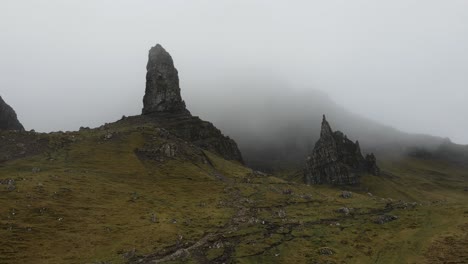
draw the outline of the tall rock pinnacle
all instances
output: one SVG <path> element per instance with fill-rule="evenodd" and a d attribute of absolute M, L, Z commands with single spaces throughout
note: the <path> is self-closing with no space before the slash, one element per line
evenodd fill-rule
<path fill-rule="evenodd" d="M 144 106 L 141 118 L 150 122 L 156 122 L 158 126 L 167 130 L 174 135 L 180 138 L 190 142 L 199 147 L 216 154 L 228 160 L 235 160 L 243 164 L 242 155 L 235 141 L 226 136 L 210 122 L 204 121 L 197 116 L 193 116 L 186 108 L 185 102 L 182 100 L 180 92 L 178 72 L 170 55 L 161 45 L 158 44 L 149 50 L 149 58 L 147 66 L 146 85 L 146 90 L 143 100 Z"/>
<path fill-rule="evenodd" d="M 0 97 L 0 130 L 16 130 L 23 131 L 24 129 L 21 123 L 18 121 L 17 116 L 14 110 L 3 100 L 1 96 Z"/>
<path fill-rule="evenodd" d="M 324 115 L 323 119 L 320 138 L 317 142 L 311 154 L 306 163 L 306 167 L 304 173 L 306 183 L 311 184 L 332 184 L 337 185 L 354 184 L 359 183 L 360 174 L 366 173 L 379 174 L 379 169 L 376 164 L 376 159 L 373 154 L 367 155 L 365 159 L 361 153 L 359 142 L 354 143 L 345 136 L 342 132 L 338 131 L 333 132 Z"/>
<path fill-rule="evenodd" d="M 151 48 L 149 52 L 149 57 L 147 65 L 146 86 L 145 96 L 143 100 L 144 106 L 142 113 L 147 114 L 162 112 L 175 113 L 181 112 L 188 113 L 186 109 L 185 102 L 182 100 L 180 92 L 178 72 L 174 65 L 172 58 L 168 52 L 158 43 L 156 46 Z"/>

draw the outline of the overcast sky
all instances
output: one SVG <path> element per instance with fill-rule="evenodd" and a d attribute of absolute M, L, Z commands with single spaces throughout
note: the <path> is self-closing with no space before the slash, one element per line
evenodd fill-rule
<path fill-rule="evenodd" d="M 196 114 L 213 100 L 240 100 L 249 94 L 240 94 L 223 98 L 212 98 L 210 91 L 224 89 L 210 80 L 222 80 L 224 76 L 256 76 L 284 82 L 294 89 L 318 89 L 328 93 L 333 100 L 353 112 L 409 132 L 426 133 L 450 138 L 455 142 L 468 144 L 468 1 L 464 0 L 400 0 L 378 1 L 374 0 L 272 1 L 227 1 L 216 0 L 208 1 L 78 0 L 74 1 L 56 0 L 0 0 L 0 95 L 14 108 L 25 128 L 40 131 L 63 130 L 75 130 L 82 126 L 97 126 L 105 122 L 114 121 L 122 116 L 139 114 L 142 107 L 148 49 L 160 42 L 171 54 L 179 71 L 183 96 L 192 112 Z"/>

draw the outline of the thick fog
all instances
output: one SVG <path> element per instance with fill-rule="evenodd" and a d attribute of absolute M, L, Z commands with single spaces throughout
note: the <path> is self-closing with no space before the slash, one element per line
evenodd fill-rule
<path fill-rule="evenodd" d="M 286 108 L 301 112 L 309 97 L 311 110 L 317 102 L 329 102 L 327 98 L 348 111 L 407 132 L 429 134 L 449 138 L 458 143 L 468 144 L 468 1 L 462 0 L 334 1 L 330 0 L 316 1 L 179 1 L 53 0 L 41 1 L 1 0 L 0 5 L 0 94 L 16 111 L 25 128 L 40 131 L 75 130 L 82 126 L 96 126 L 119 119 L 123 115 L 140 115 L 145 84 L 147 53 L 150 47 L 160 42 L 171 54 L 179 71 L 183 98 L 192 113 L 231 129 L 233 134 L 245 127 L 258 127 L 266 120 L 256 120 L 251 117 L 266 118 L 269 113 L 258 113 L 263 108 L 275 117 L 281 116 Z M 229 117 L 229 124 L 223 124 L 223 115 L 237 114 Z M 270 107 L 261 108 L 267 101 Z M 277 101 L 279 108 L 272 107 Z M 301 107 L 295 105 L 299 99 Z"/>

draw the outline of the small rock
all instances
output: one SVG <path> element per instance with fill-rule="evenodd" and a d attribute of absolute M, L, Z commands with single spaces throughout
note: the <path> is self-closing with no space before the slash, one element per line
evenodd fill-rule
<path fill-rule="evenodd" d="M 35 168 L 32 168 L 32 173 L 37 173 L 41 171 L 41 169 L 37 167 L 33 167 Z"/>
<path fill-rule="evenodd" d="M 134 247 L 133 249 L 129 251 L 124 253 L 123 256 L 123 258 L 128 260 L 133 258 L 133 256 L 134 258 L 136 254 L 136 250 Z"/>
<path fill-rule="evenodd" d="M 158 221 L 158 220 L 155 213 L 153 213 L 152 212 L 151 217 L 150 219 L 152 223 L 157 223 Z"/>
<path fill-rule="evenodd" d="M 381 215 L 374 219 L 374 223 L 379 224 L 384 224 L 398 219 L 398 217 L 393 215 Z"/>
<path fill-rule="evenodd" d="M 352 193 L 348 191 L 343 191 L 341 195 L 341 197 L 347 199 L 352 198 Z"/>
<path fill-rule="evenodd" d="M 324 248 L 321 248 L 318 250 L 320 255 L 329 255 L 327 256 L 335 254 L 335 251 L 333 249 L 326 247 L 322 247 Z"/>
<path fill-rule="evenodd" d="M 349 215 L 350 213 L 350 209 L 346 207 L 343 207 L 339 209 L 338 208 L 337 212 L 342 213 L 345 215 Z"/>
<path fill-rule="evenodd" d="M 108 133 L 104 136 L 104 140 L 109 140 L 113 138 L 113 133 Z"/>

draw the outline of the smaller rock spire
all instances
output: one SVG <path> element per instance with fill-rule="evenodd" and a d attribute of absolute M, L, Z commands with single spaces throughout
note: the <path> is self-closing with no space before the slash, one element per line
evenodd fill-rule
<path fill-rule="evenodd" d="M 307 160 L 304 172 L 304 178 L 306 183 L 311 184 L 331 184 L 336 185 L 355 184 L 359 183 L 361 174 L 369 172 L 375 174 L 379 171 L 373 154 L 368 155 L 365 160 L 363 156 L 362 157 L 359 141 L 354 142 L 348 139 L 346 135 L 339 131 L 333 132 L 325 116 L 323 116 L 320 139 L 317 142 L 310 156 Z"/>

